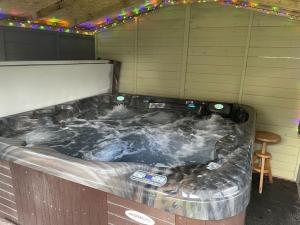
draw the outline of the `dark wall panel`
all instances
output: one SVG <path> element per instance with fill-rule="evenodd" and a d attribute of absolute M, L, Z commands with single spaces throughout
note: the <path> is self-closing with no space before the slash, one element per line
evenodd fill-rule
<path fill-rule="evenodd" d="M 42 32 L 27 30 L 6 30 L 5 32 L 6 56 L 6 60 L 53 60 L 57 59 L 56 48 L 54 47 L 56 44 L 56 37 L 55 33 L 46 32 Z"/>
<path fill-rule="evenodd" d="M 89 37 L 82 37 L 67 35 L 62 34 L 59 40 L 60 58 L 63 59 L 74 59 L 74 55 L 77 59 L 87 59 L 94 58 L 95 56 L 94 39 L 93 39 Z"/>
<path fill-rule="evenodd" d="M 4 34 L 3 30 L 0 29 L 0 61 L 3 61 L 5 59 L 5 55 L 4 42 Z"/>
<path fill-rule="evenodd" d="M 69 34 L 45 31 L 6 27 L 0 27 L 0 60 L 4 61 L 25 60 L 72 60 L 95 59 L 94 37 L 90 36 L 85 36 L 74 34 Z"/>

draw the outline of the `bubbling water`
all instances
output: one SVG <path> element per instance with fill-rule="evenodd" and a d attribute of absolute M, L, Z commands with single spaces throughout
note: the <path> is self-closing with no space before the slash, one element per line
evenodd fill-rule
<path fill-rule="evenodd" d="M 57 124 L 50 124 L 34 128 L 30 131 L 23 134 L 19 137 L 25 140 L 28 146 L 45 146 L 53 148 L 58 151 L 65 154 L 89 160 L 112 162 L 127 162 L 144 163 L 152 165 L 158 164 L 167 166 L 182 165 L 194 163 L 206 163 L 216 158 L 215 145 L 218 140 L 227 135 L 231 135 L 235 133 L 235 128 L 234 123 L 217 115 L 213 115 L 205 119 L 201 119 L 191 116 L 185 116 L 181 113 L 174 111 L 154 111 L 140 110 L 127 108 L 123 105 L 118 105 L 111 109 L 105 107 L 102 112 L 97 115 L 96 119 L 89 119 L 73 117 L 63 121 L 64 126 Z"/>

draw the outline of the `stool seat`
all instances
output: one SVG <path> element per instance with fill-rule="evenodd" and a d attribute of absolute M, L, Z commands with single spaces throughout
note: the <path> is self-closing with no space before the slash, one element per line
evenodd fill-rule
<path fill-rule="evenodd" d="M 280 142 L 281 141 L 281 137 L 280 136 L 276 134 L 271 132 L 261 131 L 257 131 L 256 134 L 256 140 L 262 142 L 264 142 L 270 144 L 275 144 Z"/>
<path fill-rule="evenodd" d="M 269 159 L 271 158 L 271 154 L 268 152 L 263 152 L 262 150 L 258 150 L 253 153 L 258 157 L 262 158 Z"/>

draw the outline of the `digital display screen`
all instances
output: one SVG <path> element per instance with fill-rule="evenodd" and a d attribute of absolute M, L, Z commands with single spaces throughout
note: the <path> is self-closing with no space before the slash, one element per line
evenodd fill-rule
<path fill-rule="evenodd" d="M 167 182 L 167 177 L 162 175 L 156 174 L 151 174 L 145 171 L 137 170 L 139 171 L 134 172 L 130 177 L 131 180 L 140 182 L 145 184 L 149 184 L 157 187 L 161 187 L 165 185 Z"/>

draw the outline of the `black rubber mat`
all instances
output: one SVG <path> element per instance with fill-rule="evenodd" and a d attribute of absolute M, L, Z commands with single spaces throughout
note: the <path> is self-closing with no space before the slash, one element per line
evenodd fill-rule
<path fill-rule="evenodd" d="M 284 180 L 274 178 L 274 182 L 271 186 L 268 181 L 265 179 L 263 194 L 260 195 L 258 192 L 258 186 L 259 180 L 258 175 L 254 174 L 253 179 L 251 201 L 247 211 L 246 225 L 300 225 L 300 201 L 299 197 L 296 183 Z"/>

